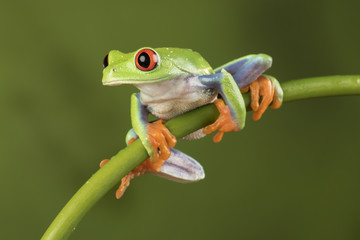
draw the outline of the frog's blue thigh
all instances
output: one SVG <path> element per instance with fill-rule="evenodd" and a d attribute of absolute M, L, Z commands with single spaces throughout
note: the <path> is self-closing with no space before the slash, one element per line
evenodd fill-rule
<path fill-rule="evenodd" d="M 195 182 L 201 180 L 205 178 L 205 174 L 202 166 L 196 160 L 182 152 L 173 148 L 170 148 L 171 152 L 169 159 L 167 159 L 161 167 L 160 172 L 152 172 L 154 174 L 172 181 L 180 182 L 184 183 Z"/>
<path fill-rule="evenodd" d="M 161 168 L 159 172 L 153 172 L 151 173 L 164 178 L 178 182 L 182 182 L 184 183 L 189 182 L 193 182 L 201 180 L 205 177 L 205 174 L 202 166 L 196 160 L 182 152 L 173 148 L 170 148 L 171 154 L 169 158 L 165 161 Z M 131 138 L 139 139 L 134 130 L 135 129 L 130 129 L 126 136 L 126 142 L 127 144 Z"/>
<path fill-rule="evenodd" d="M 272 58 L 265 54 L 257 54 L 255 55 L 249 55 L 235 60 L 216 69 L 215 70 L 216 73 L 220 73 L 221 69 L 224 69 L 232 75 L 237 84 L 240 89 L 248 85 L 257 79 L 264 72 L 271 67 L 272 62 Z"/>

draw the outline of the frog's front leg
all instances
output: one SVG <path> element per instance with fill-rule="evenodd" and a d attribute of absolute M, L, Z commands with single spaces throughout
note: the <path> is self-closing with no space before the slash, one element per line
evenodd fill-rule
<path fill-rule="evenodd" d="M 128 146 L 139 137 L 150 157 L 143 162 L 121 179 L 121 184 L 116 192 L 116 197 L 117 199 L 121 198 L 129 184 L 131 179 L 148 172 L 159 172 L 165 160 L 169 158 L 171 154 L 170 147 L 175 147 L 177 140 L 164 125 L 164 121 L 160 120 L 150 123 L 146 120 L 149 113 L 146 107 L 141 103 L 139 93 L 131 95 L 131 118 L 133 129 L 126 135 L 126 142 Z M 109 160 L 107 159 L 100 162 L 100 167 L 104 166 Z"/>
<path fill-rule="evenodd" d="M 152 123 L 148 123 L 147 118 L 149 112 L 144 105 L 140 102 L 140 94 L 138 93 L 131 96 L 131 119 L 133 128 L 135 132 L 139 137 L 150 157 L 153 163 L 161 163 L 170 157 L 170 147 L 175 147 L 177 140 L 164 125 L 164 120 L 159 120 Z"/>
<path fill-rule="evenodd" d="M 245 126 L 246 108 L 243 98 L 238 87 L 231 74 L 224 69 L 220 73 L 216 73 L 212 75 L 206 75 L 200 77 L 200 82 L 208 87 L 216 89 L 220 94 L 223 98 L 227 104 L 227 106 L 219 99 L 215 101 L 215 105 L 216 105 L 220 113 L 220 115 L 216 122 L 204 128 L 203 132 L 206 134 L 209 134 L 217 130 L 219 132 L 214 136 L 213 140 L 216 142 L 220 142 L 225 132 L 235 131 L 239 131 Z"/>
<path fill-rule="evenodd" d="M 272 64 L 272 59 L 269 55 L 263 54 L 251 54 L 253 55 L 248 55 L 232 61 L 215 69 L 215 73 L 220 73 L 224 69 L 232 75 L 235 81 L 240 89 L 250 84 L 263 74 L 266 70 L 270 68 Z"/>
<path fill-rule="evenodd" d="M 149 113 L 145 105 L 141 104 L 139 93 L 131 95 L 131 118 L 133 129 L 130 133 L 127 134 L 126 141 L 127 145 L 131 144 L 135 139 L 139 138 L 148 153 L 150 157 L 124 177 L 120 186 L 116 193 L 116 197 L 120 198 L 129 184 L 131 179 L 146 172 L 156 172 L 160 170 L 165 160 L 169 158 L 171 154 L 170 147 L 175 147 L 177 140 L 164 125 L 164 121 L 160 120 L 150 123 L 146 120 Z M 100 168 L 110 160 L 106 159 L 100 163 Z"/>

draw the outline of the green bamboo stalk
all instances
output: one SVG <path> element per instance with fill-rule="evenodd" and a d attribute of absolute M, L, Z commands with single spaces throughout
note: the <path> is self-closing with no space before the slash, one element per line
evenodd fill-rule
<path fill-rule="evenodd" d="M 120 182 L 124 176 L 148 157 L 147 153 L 139 140 L 132 144 L 119 152 L 103 167 L 96 172 L 75 194 L 59 213 L 42 237 L 42 240 L 67 239 L 83 217 L 92 207 L 99 200 L 111 189 Z M 335 76 L 311 78 L 290 81 L 281 84 L 284 92 L 284 102 L 316 97 L 343 95 L 360 94 L 360 75 L 354 76 Z M 219 114 L 216 107 L 212 104 L 210 104 L 179 116 L 169 121 L 165 124 L 175 137 L 180 138 L 189 134 L 214 122 L 217 118 Z M 250 102 L 250 98 L 248 94 L 243 94 L 247 106 Z"/>

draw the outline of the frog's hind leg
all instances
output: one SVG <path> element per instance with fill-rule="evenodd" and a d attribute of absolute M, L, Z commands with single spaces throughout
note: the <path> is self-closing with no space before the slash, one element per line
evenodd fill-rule
<path fill-rule="evenodd" d="M 252 55 L 248 55 L 238 59 L 232 61 L 214 70 L 216 73 L 220 73 L 223 68 L 232 75 L 235 81 L 240 89 L 248 85 L 257 79 L 262 74 L 271 67 L 272 63 L 272 58 L 265 54 L 256 54 Z"/>
<path fill-rule="evenodd" d="M 170 148 L 171 152 L 170 157 L 160 165 L 158 164 L 154 164 L 149 158 L 139 165 L 129 173 L 121 180 L 121 184 L 116 192 L 116 197 L 117 199 L 121 198 L 124 193 L 126 189 L 130 184 L 130 180 L 136 177 L 144 174 L 149 173 L 174 181 L 179 182 L 186 183 L 198 181 L 204 178 L 205 174 L 203 169 L 201 165 L 195 160 L 189 156 L 173 148 Z"/>
<path fill-rule="evenodd" d="M 274 77 L 262 75 L 267 69 L 271 67 L 272 62 L 272 58 L 265 54 L 258 54 L 254 55 L 249 55 L 235 60 L 214 70 L 217 73 L 221 72 L 221 69 L 224 69 L 232 75 L 239 88 L 240 88 L 242 93 L 244 93 L 250 90 L 251 92 L 251 107 L 254 111 L 253 118 L 255 120 L 259 120 L 271 102 L 272 102 L 271 108 L 275 109 L 281 107 L 283 92 L 279 83 Z"/>
<path fill-rule="evenodd" d="M 171 180 L 179 182 L 193 182 L 201 180 L 205 177 L 204 171 L 201 165 L 195 160 L 189 156 L 173 148 L 170 148 L 170 157 L 166 160 L 158 161 L 153 163 L 149 158 L 140 164 L 130 172 L 126 176 L 122 178 L 121 183 L 119 187 L 116 192 L 116 197 L 117 199 L 121 198 L 127 188 L 130 184 L 130 180 L 138 176 L 142 175 L 146 173 L 150 173 Z M 138 138 L 133 129 L 132 128 L 128 133 L 126 138 L 128 146 L 132 143 Z M 100 163 L 100 167 L 104 166 L 109 160 L 105 159 Z"/>
<path fill-rule="evenodd" d="M 237 84 L 234 80 L 231 74 L 224 69 L 222 69 L 220 73 L 216 73 L 211 75 L 206 75 L 199 77 L 201 83 L 208 87 L 216 90 L 222 97 L 227 104 L 226 106 L 223 101 L 224 100 L 218 99 L 214 102 L 220 113 L 220 115 L 216 121 L 216 122 L 204 128 L 203 132 L 206 134 L 209 134 L 217 130 L 218 132 L 213 139 L 216 143 L 217 142 L 221 141 L 222 137 L 225 132 L 238 131 L 242 129 L 245 126 L 246 108 L 244 100 L 240 92 L 240 90 Z"/>
<path fill-rule="evenodd" d="M 169 159 L 167 159 L 161 167 L 159 171 L 148 172 L 154 174 L 167 179 L 178 182 L 185 183 L 195 182 L 201 180 L 205 178 L 205 174 L 202 166 L 196 160 L 182 152 L 171 147 L 171 154 Z"/>
<path fill-rule="evenodd" d="M 242 94 L 250 90 L 251 94 L 251 100 L 250 107 L 254 112 L 252 118 L 256 121 L 260 119 L 262 115 L 270 104 L 272 109 L 278 109 L 282 105 L 283 95 L 283 91 L 278 81 L 273 77 L 265 75 L 260 76 L 254 81 L 247 86 L 241 89 Z"/>
<path fill-rule="evenodd" d="M 150 123 L 146 120 L 149 113 L 149 111 L 145 105 L 141 102 L 139 93 L 131 95 L 131 117 L 132 125 L 135 131 L 153 162 L 160 162 L 167 159 L 170 154 L 170 147 L 175 147 L 177 140 L 174 135 L 170 132 L 164 124 L 165 122 L 162 120 L 158 120 Z"/>

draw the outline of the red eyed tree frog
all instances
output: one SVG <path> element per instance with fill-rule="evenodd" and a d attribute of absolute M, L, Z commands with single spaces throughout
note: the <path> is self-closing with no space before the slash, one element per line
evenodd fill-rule
<path fill-rule="evenodd" d="M 171 48 L 150 48 L 146 47 L 130 53 L 125 53 L 115 50 L 110 51 L 105 57 L 103 64 L 104 68 L 102 82 L 105 86 L 117 86 L 123 84 L 132 84 L 139 89 L 140 93 L 134 93 L 131 97 L 131 120 L 133 129 L 127 134 L 126 143 L 130 144 L 139 137 L 150 157 L 124 177 L 120 186 L 116 193 L 116 197 L 120 199 L 133 177 L 150 172 L 180 182 L 192 182 L 204 178 L 204 171 L 199 163 L 185 154 L 173 148 L 177 141 L 176 139 L 163 124 L 166 121 L 203 105 L 214 102 L 221 114 L 216 122 L 185 137 L 185 139 L 194 139 L 199 138 L 218 130 L 214 138 L 215 143 L 221 141 L 224 132 L 237 131 L 241 130 L 245 125 L 246 107 L 241 92 L 251 91 L 251 106 L 254 111 L 253 119 L 258 121 L 271 101 L 273 109 L 281 107 L 283 92 L 277 80 L 270 76 L 261 75 L 273 64 L 270 56 L 263 54 L 249 55 L 232 61 L 213 70 L 206 60 L 198 53 L 189 49 Z M 161 120 L 149 123 L 147 119 L 149 112 Z M 105 159 L 100 163 L 101 167 L 109 160 Z M 220 94 L 222 99 L 217 98 Z"/>

